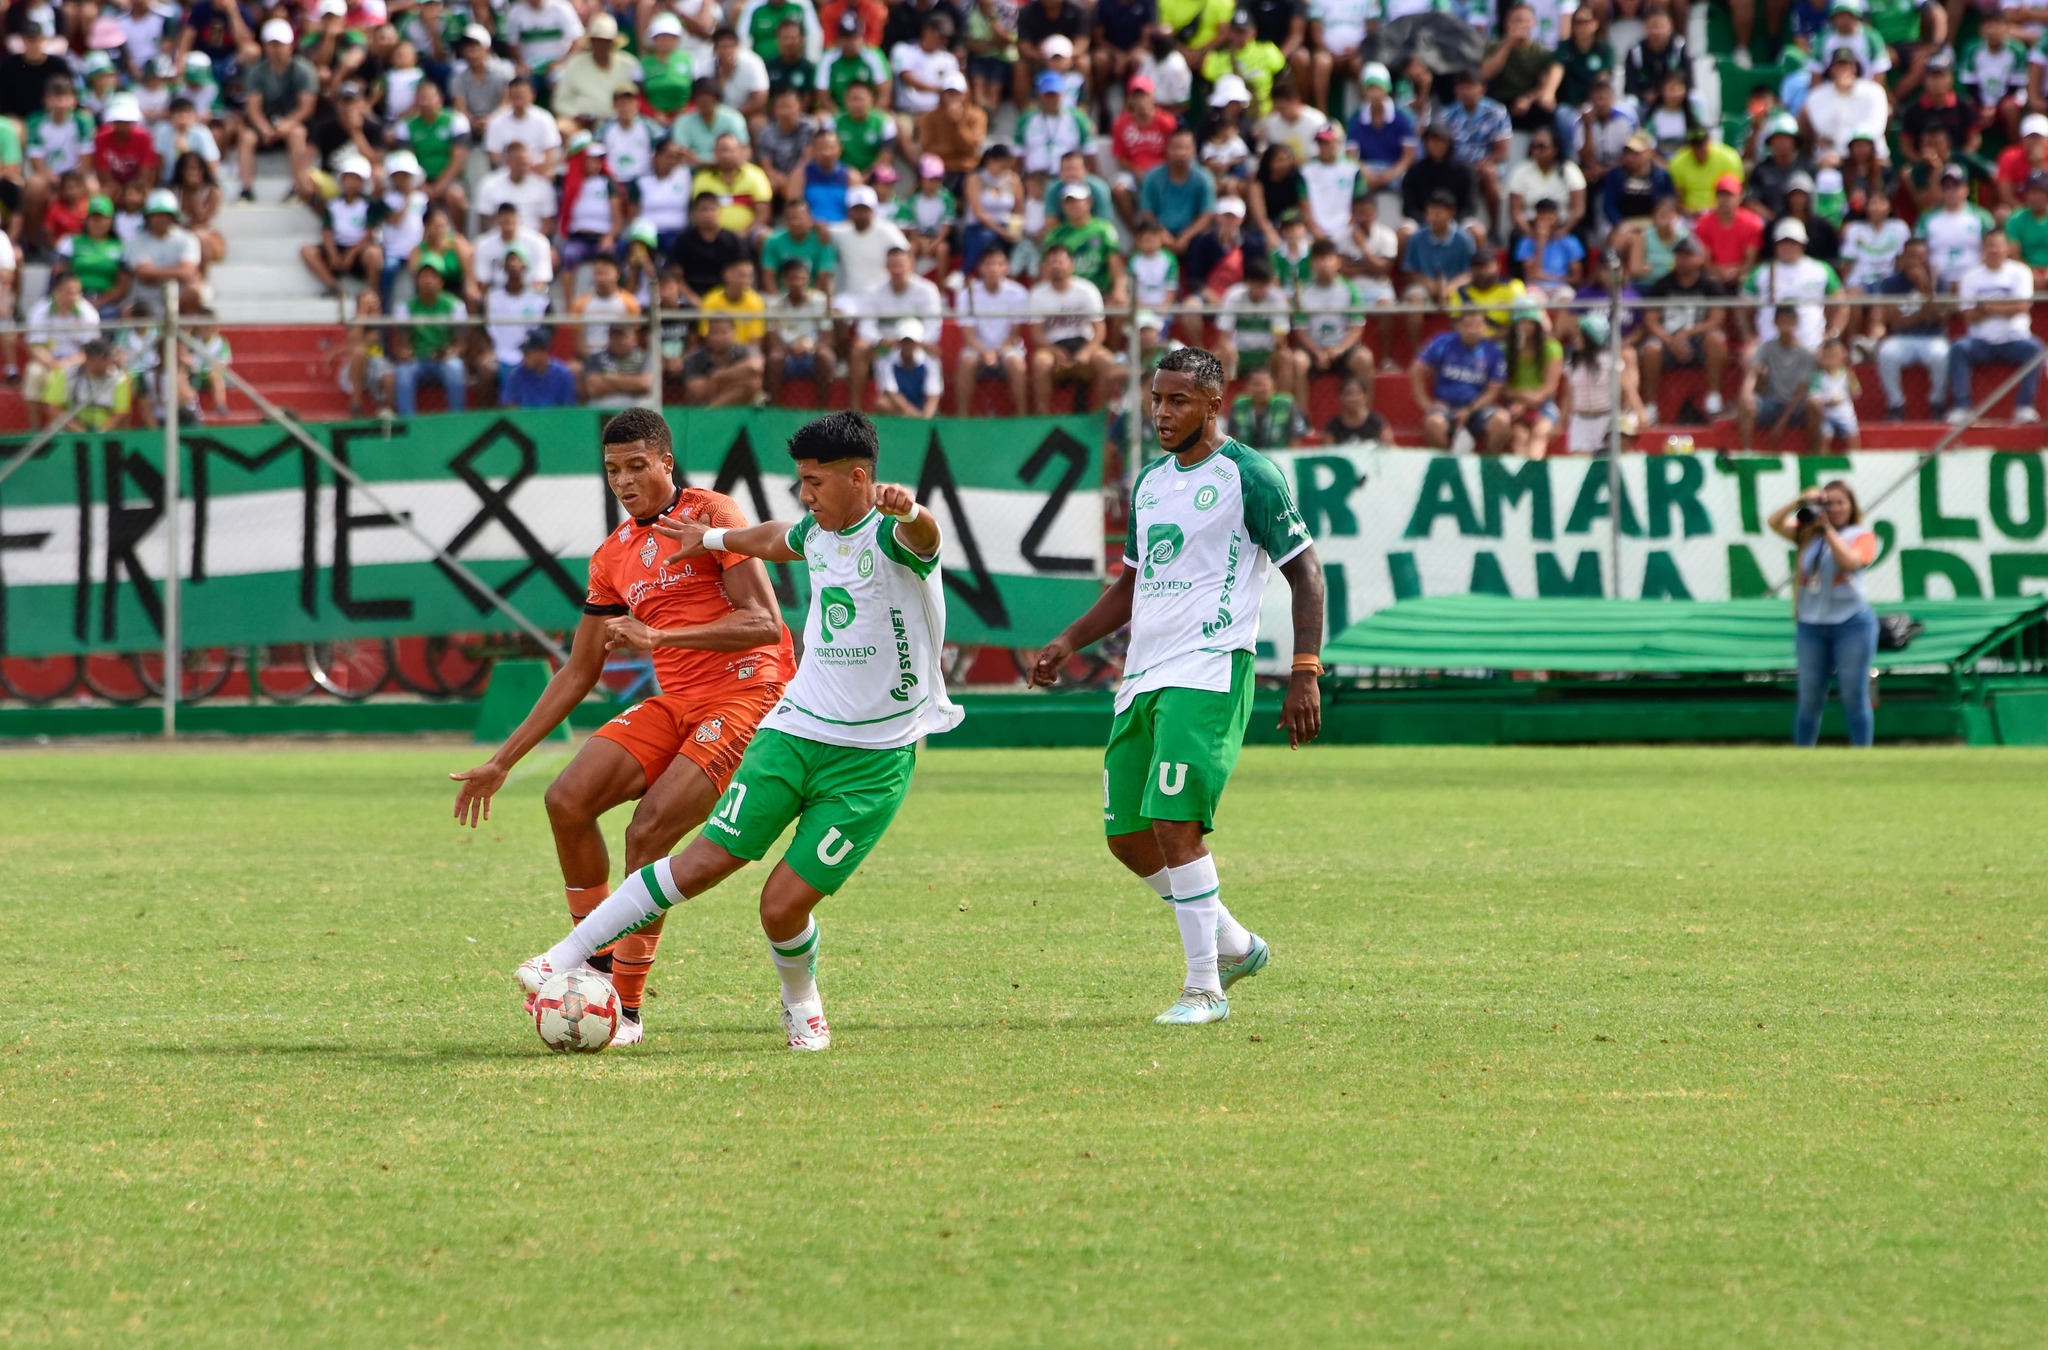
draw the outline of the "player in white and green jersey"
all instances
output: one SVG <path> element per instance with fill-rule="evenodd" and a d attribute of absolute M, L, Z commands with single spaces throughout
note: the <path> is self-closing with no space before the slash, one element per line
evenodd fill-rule
<path fill-rule="evenodd" d="M 774 562 L 806 562 L 812 586 L 803 663 L 749 745 L 736 775 L 699 834 L 682 852 L 634 872 L 555 948 L 522 964 L 517 979 L 530 994 L 555 973 L 583 966 L 593 953 L 662 916 L 680 900 L 700 895 L 769 850 L 793 821 L 796 833 L 760 893 L 761 919 L 781 981 L 784 1029 L 792 1050 L 829 1049 L 830 1033 L 815 979 L 819 935 L 811 910 L 844 885 L 882 836 L 908 791 L 918 739 L 958 726 L 963 712 L 947 698 L 941 655 L 945 618 L 938 523 L 903 487 L 875 483 L 877 436 L 873 423 L 857 412 L 841 412 L 809 422 L 789 441 L 806 515 L 800 520 L 718 531 L 688 520 L 657 523 L 654 529 L 679 543 L 670 563 L 707 552 L 737 553 Z"/>
<path fill-rule="evenodd" d="M 1204 845 L 1250 718 L 1260 606 L 1270 571 L 1277 566 L 1293 591 L 1293 672 L 1279 722 L 1296 748 L 1319 734 L 1324 588 L 1320 562 L 1279 470 L 1269 460 L 1225 435 L 1221 424 L 1225 380 L 1221 362 L 1210 352 L 1184 347 L 1165 355 L 1152 377 L 1150 410 L 1166 455 L 1146 466 L 1134 486 L 1123 572 L 1102 597 L 1038 655 L 1030 677 L 1035 685 L 1051 686 L 1075 652 L 1129 624 L 1130 644 L 1105 756 L 1104 821 L 1110 852 L 1172 906 L 1183 943 L 1187 970 L 1179 998 L 1157 1021 L 1175 1026 L 1222 1021 L 1229 1013 L 1226 989 L 1267 965 L 1270 950 L 1223 907 L 1215 862 Z"/>

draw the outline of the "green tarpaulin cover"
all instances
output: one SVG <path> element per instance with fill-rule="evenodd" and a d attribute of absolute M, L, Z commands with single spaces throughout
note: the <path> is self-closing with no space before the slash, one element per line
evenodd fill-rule
<path fill-rule="evenodd" d="M 1789 671 L 1794 667 L 1793 624 L 1789 600 L 1702 601 L 1566 599 L 1515 599 L 1481 594 L 1403 600 L 1349 627 L 1324 650 L 1327 664 L 1422 670 L 1536 670 L 1627 673 L 1724 673 Z M 1878 668 L 1956 664 L 2014 625 L 2048 615 L 2048 599 L 2020 597 L 1879 604 L 1879 613 L 1904 611 L 1926 627 L 1904 650 L 1878 652 Z"/>

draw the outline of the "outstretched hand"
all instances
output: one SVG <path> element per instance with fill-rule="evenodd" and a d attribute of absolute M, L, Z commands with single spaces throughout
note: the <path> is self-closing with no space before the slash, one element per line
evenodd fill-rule
<path fill-rule="evenodd" d="M 1313 672 L 1301 671 L 1292 675 L 1277 726 L 1287 731 L 1291 750 L 1315 740 L 1321 728 L 1320 686 Z"/>
<path fill-rule="evenodd" d="M 652 528 L 655 532 L 677 543 L 679 547 L 664 559 L 665 563 L 673 564 L 706 553 L 702 543 L 707 527 L 693 520 L 686 519 L 674 520 L 664 517 L 653 522 Z"/>
<path fill-rule="evenodd" d="M 507 775 L 504 769 L 491 760 L 463 772 L 449 774 L 450 779 L 461 784 L 454 806 L 454 819 L 475 829 L 481 821 L 490 819 L 490 803 L 493 796 L 503 785 Z"/>

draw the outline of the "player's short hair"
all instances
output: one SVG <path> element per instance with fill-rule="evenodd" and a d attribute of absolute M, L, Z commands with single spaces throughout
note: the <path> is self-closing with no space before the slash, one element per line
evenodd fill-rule
<path fill-rule="evenodd" d="M 857 411 L 839 411 L 817 418 L 801 427 L 788 441 L 788 451 L 793 461 L 811 460 L 824 463 L 853 459 L 876 460 L 879 448 L 877 429 L 869 418 Z"/>
<path fill-rule="evenodd" d="M 1156 370 L 1182 373 L 1191 377 L 1196 385 L 1204 390 L 1221 394 L 1225 384 L 1224 370 L 1220 360 L 1210 351 L 1185 345 L 1168 353 L 1157 365 Z"/>
<path fill-rule="evenodd" d="M 602 431 L 602 444 L 607 447 L 643 442 L 656 451 L 672 454 L 672 441 L 670 429 L 664 417 L 657 411 L 642 407 L 634 407 L 622 410 L 607 420 Z"/>

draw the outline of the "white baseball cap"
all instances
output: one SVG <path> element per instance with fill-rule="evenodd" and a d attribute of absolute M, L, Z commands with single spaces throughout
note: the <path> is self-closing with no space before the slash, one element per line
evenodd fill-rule
<path fill-rule="evenodd" d="M 925 328 L 923 322 L 914 316 L 898 321 L 895 326 L 895 340 L 899 341 L 906 340 L 921 343 L 925 340 Z"/>
<path fill-rule="evenodd" d="M 271 19 L 264 24 L 260 32 L 261 41 L 266 44 L 275 42 L 290 46 L 296 41 L 290 24 L 283 19 Z"/>
<path fill-rule="evenodd" d="M 1210 95 L 1209 104 L 1213 107 L 1222 107 L 1234 102 L 1250 103 L 1252 99 L 1248 86 L 1242 78 L 1234 73 L 1227 73 L 1217 80 Z"/>
<path fill-rule="evenodd" d="M 316 12 L 317 17 L 340 16 L 346 17 L 348 9 L 347 0 L 319 0 Z"/>
<path fill-rule="evenodd" d="M 618 37 L 618 25 L 616 20 L 611 14 L 600 12 L 590 23 L 587 30 L 588 37 L 594 41 L 600 40 L 615 41 Z"/>
<path fill-rule="evenodd" d="M 462 35 L 463 40 L 475 42 L 487 48 L 492 45 L 492 35 L 489 29 L 480 24 L 472 23 L 464 28 Z"/>
<path fill-rule="evenodd" d="M 1774 242 L 1781 242 L 1791 240 L 1804 244 L 1808 243 L 1808 234 L 1802 222 L 1796 219 L 1789 219 L 1781 222 L 1775 232 Z"/>
<path fill-rule="evenodd" d="M 147 196 L 145 206 L 145 214 L 168 214 L 175 217 L 181 213 L 177 194 L 169 190 L 161 189 L 152 190 Z"/>
<path fill-rule="evenodd" d="M 2022 137 L 2037 135 L 2048 136 L 2048 115 L 2035 113 L 2025 116 L 2021 121 L 2019 130 Z"/>
<path fill-rule="evenodd" d="M 422 176 L 422 167 L 413 151 L 400 149 L 389 154 L 386 159 L 387 174 L 408 173 L 417 176 Z"/>
<path fill-rule="evenodd" d="M 336 168 L 337 177 L 353 175 L 369 180 L 373 175 L 372 166 L 368 160 L 360 155 L 352 155 L 340 161 Z"/>
<path fill-rule="evenodd" d="M 116 93 L 107 102 L 101 120 L 108 123 L 124 122 L 140 123 L 142 119 L 139 103 L 132 93 Z"/>
<path fill-rule="evenodd" d="M 1041 45 L 1041 50 L 1044 57 L 1050 59 L 1056 56 L 1071 57 L 1075 54 L 1071 40 L 1063 35 L 1055 34 L 1045 38 Z"/>
<path fill-rule="evenodd" d="M 856 185 L 849 188 L 846 193 L 846 205 L 849 210 L 864 206 L 872 209 L 878 207 L 879 199 L 873 188 L 865 185 Z"/>
<path fill-rule="evenodd" d="M 684 33 L 679 18 L 671 13 L 665 12 L 655 16 L 648 25 L 647 36 L 650 42 L 656 37 L 666 35 L 680 39 Z"/>
<path fill-rule="evenodd" d="M 1246 213 L 1246 206 L 1243 199 L 1234 197 L 1222 197 L 1217 202 L 1215 208 L 1216 214 L 1243 217 Z"/>
<path fill-rule="evenodd" d="M 964 76 L 956 71 L 949 70 L 940 77 L 939 88 L 941 92 L 967 92 L 968 86 Z"/>

